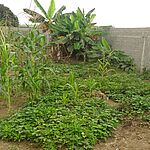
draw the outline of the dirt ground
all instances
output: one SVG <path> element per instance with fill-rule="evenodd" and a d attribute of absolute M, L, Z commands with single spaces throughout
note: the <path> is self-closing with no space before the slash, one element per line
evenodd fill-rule
<path fill-rule="evenodd" d="M 106 142 L 100 142 L 96 144 L 94 149 L 97 150 L 150 150 L 150 124 L 146 123 L 139 120 L 126 120 L 121 126 L 117 128 L 115 132 L 114 132 L 112 137 L 106 140 Z"/>
<path fill-rule="evenodd" d="M 100 141 L 94 146 L 94 150 L 150 150 L 150 124 L 142 121 L 140 120 L 133 120 L 125 119 L 123 123 L 114 131 L 113 136 L 105 141 Z M 43 149 L 38 147 L 36 144 L 25 141 L 23 142 L 12 142 L 4 141 L 0 140 L 0 150 L 43 150 Z M 6 105 L 0 99 L 0 118 L 6 117 L 8 115 Z M 23 104 L 22 102 L 22 98 L 16 102 L 15 101 L 15 105 L 12 105 L 12 110 L 16 110 L 18 108 Z M 110 101 L 106 101 L 113 106 L 117 106 L 109 100 Z"/>
<path fill-rule="evenodd" d="M 11 107 L 9 112 L 8 110 L 7 103 L 8 102 L 0 97 L 0 118 L 6 118 L 4 117 L 8 116 L 14 112 L 18 110 L 20 109 L 18 108 L 20 108 L 26 103 L 27 99 L 23 94 L 22 96 L 15 98 L 17 97 L 12 98 L 11 101 Z"/>
<path fill-rule="evenodd" d="M 39 148 L 38 147 L 36 144 L 28 142 L 19 142 L 21 143 L 17 142 L 12 142 L 0 141 L 0 150 L 41 150 L 43 149 Z"/>

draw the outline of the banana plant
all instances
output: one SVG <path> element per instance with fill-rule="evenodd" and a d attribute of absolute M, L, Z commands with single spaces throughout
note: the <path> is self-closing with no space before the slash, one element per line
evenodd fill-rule
<path fill-rule="evenodd" d="M 39 2 L 38 0 L 34 0 L 35 3 L 37 7 L 38 7 L 42 14 L 40 14 L 32 10 L 26 8 L 22 10 L 25 10 L 23 11 L 30 15 L 29 21 L 31 21 L 33 23 L 40 23 L 39 28 L 43 30 L 44 32 L 47 31 L 52 32 L 50 28 L 49 29 L 50 24 L 52 24 L 54 18 L 55 18 L 65 10 L 66 8 L 67 7 L 63 6 L 55 13 L 56 8 L 55 5 L 55 1 L 53 0 L 50 1 L 50 4 L 48 9 L 47 12 Z"/>
<path fill-rule="evenodd" d="M 39 8 L 42 13 L 42 15 L 36 12 L 29 9 L 22 9 L 31 16 L 33 17 L 29 19 L 31 20 L 29 21 L 34 21 L 36 23 L 42 22 L 45 18 L 45 21 L 51 21 L 52 18 L 56 9 L 55 6 L 55 1 L 53 0 L 50 1 L 50 3 L 47 13 L 45 10 L 39 2 L 38 0 L 34 0 L 35 3 L 38 8 Z"/>
<path fill-rule="evenodd" d="M 41 12 L 43 14 L 40 14 L 32 10 L 28 9 L 27 8 L 23 9 L 25 13 L 29 14 L 30 16 L 29 22 L 30 21 L 33 23 L 40 23 L 39 28 L 41 28 L 44 32 L 48 30 L 49 26 L 49 25 L 52 21 L 52 17 L 54 16 L 55 9 L 56 11 L 55 5 L 55 1 L 53 0 L 50 1 L 50 4 L 48 9 L 47 12 L 39 2 L 38 0 L 34 0 L 34 2 Z"/>
<path fill-rule="evenodd" d="M 95 9 L 90 10 L 87 14 L 79 8 L 75 11 L 76 12 L 61 14 L 57 15 L 54 19 L 54 23 L 51 24 L 50 27 L 53 32 L 51 34 L 53 40 L 49 43 L 52 45 L 56 45 L 59 44 L 64 45 L 61 47 L 65 47 L 65 50 L 67 50 L 67 54 L 74 57 L 83 56 L 85 59 L 86 51 L 93 43 L 94 42 L 92 38 L 94 35 L 98 35 L 102 33 L 101 32 L 97 32 L 94 27 L 93 19 L 94 19 L 96 15 L 94 14 L 93 13 Z"/>

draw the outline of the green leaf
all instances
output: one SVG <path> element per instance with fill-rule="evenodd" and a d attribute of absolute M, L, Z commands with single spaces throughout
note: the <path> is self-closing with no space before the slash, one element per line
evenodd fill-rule
<path fill-rule="evenodd" d="M 92 22 L 96 16 L 96 14 L 92 14 L 91 17 L 90 22 Z"/>
<path fill-rule="evenodd" d="M 39 2 L 37 1 L 39 0 L 34 0 L 34 1 L 36 5 L 41 11 L 45 16 L 47 19 L 49 18 L 46 12 Z"/>
<path fill-rule="evenodd" d="M 47 14 L 49 19 L 51 19 L 54 14 L 54 13 L 56 9 L 55 5 L 55 1 L 53 0 L 51 0 L 50 6 L 49 6 Z"/>
<path fill-rule="evenodd" d="M 86 17 L 90 17 L 90 15 L 94 12 L 95 8 L 91 10 L 86 14 Z"/>
<path fill-rule="evenodd" d="M 102 40 L 102 44 L 106 50 L 111 50 L 111 48 L 106 39 L 103 37 Z"/>

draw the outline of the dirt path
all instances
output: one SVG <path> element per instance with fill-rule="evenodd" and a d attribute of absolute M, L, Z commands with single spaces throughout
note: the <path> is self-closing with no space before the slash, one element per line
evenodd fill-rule
<path fill-rule="evenodd" d="M 95 145 L 94 150 L 150 150 L 150 123 L 148 123 L 138 120 L 131 120 L 125 119 L 123 124 L 118 127 L 115 132 L 114 132 L 112 137 L 108 139 L 104 142 L 99 142 L 99 143 Z M 106 103 L 112 107 L 118 107 L 122 106 L 120 104 L 115 102 L 108 98 L 105 94 L 100 91 L 96 91 L 95 96 L 97 97 L 101 97 Z"/>

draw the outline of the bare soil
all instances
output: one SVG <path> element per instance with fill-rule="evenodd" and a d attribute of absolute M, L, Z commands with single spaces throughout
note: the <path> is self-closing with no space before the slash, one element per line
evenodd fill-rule
<path fill-rule="evenodd" d="M 24 105 L 27 100 L 26 96 L 22 96 L 24 95 L 17 97 L 18 98 L 14 97 L 12 98 L 11 102 L 11 106 L 10 111 L 8 111 L 7 102 L 6 100 L 0 98 L 0 118 L 2 118 L 6 117 L 16 111 Z"/>
<path fill-rule="evenodd" d="M 38 144 L 28 142 L 24 141 L 26 142 L 14 142 L 0 141 L 0 150 L 42 150 L 42 148 L 40 148 L 36 145 Z"/>
<path fill-rule="evenodd" d="M 139 120 L 126 120 L 124 124 L 117 128 L 115 132 L 114 132 L 112 137 L 103 142 L 100 142 L 95 145 L 94 150 L 150 150 L 150 124 L 145 122 L 143 122 Z"/>

